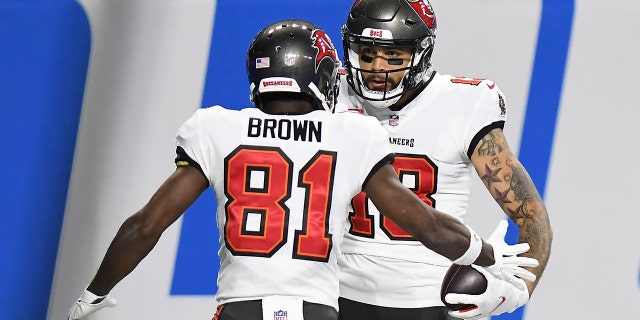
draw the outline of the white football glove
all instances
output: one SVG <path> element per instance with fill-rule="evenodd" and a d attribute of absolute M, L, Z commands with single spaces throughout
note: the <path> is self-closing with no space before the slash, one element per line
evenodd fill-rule
<path fill-rule="evenodd" d="M 508 281 L 517 286 L 521 286 L 523 282 L 517 281 L 521 278 L 531 281 L 535 281 L 536 275 L 522 267 L 536 267 L 539 263 L 536 258 L 524 257 L 520 257 L 517 255 L 528 251 L 530 248 L 528 243 L 521 243 L 513 245 L 508 245 L 504 240 L 508 226 L 507 220 L 501 220 L 496 229 L 486 241 L 488 243 L 492 245 L 494 252 L 495 264 L 487 267 L 486 268 L 492 275 L 501 279 Z M 526 289 L 526 285 L 520 288 L 521 289 Z"/>
<path fill-rule="evenodd" d="M 487 288 L 484 293 L 478 295 L 474 295 L 450 293 L 445 296 L 445 302 L 453 304 L 470 304 L 478 307 L 456 311 L 450 310 L 447 312 L 453 317 L 464 319 L 478 319 L 486 317 L 499 315 L 506 312 L 510 313 L 527 303 L 529 299 L 529 293 L 523 279 L 515 278 L 520 285 L 516 285 L 510 281 L 503 280 L 495 277 L 483 267 L 472 265 L 472 267 L 482 273 L 488 281 Z"/>
<path fill-rule="evenodd" d="M 107 307 L 113 307 L 118 302 L 109 295 L 102 296 L 98 296 L 87 290 L 85 290 L 77 300 L 71 308 L 68 315 L 68 320 L 75 320 L 80 319 L 101 309 Z"/>

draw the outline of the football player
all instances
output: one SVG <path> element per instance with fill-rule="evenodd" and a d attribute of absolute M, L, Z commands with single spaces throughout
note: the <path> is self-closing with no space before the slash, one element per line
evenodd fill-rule
<path fill-rule="evenodd" d="M 479 307 L 483 312 L 451 312 L 457 317 L 480 317 L 512 311 L 527 302 L 548 261 L 553 236 L 547 212 L 539 194 L 526 170 L 509 148 L 502 129 L 507 118 L 504 95 L 495 83 L 489 80 L 450 76 L 434 71 L 431 60 L 436 37 L 436 18 L 433 8 L 427 0 L 362 0 L 355 2 L 342 29 L 346 75 L 340 90 L 337 108 L 354 110 L 375 117 L 390 134 L 389 144 L 396 155 L 393 166 L 403 182 L 427 204 L 461 221 L 466 217 L 471 185 L 471 169 L 475 170 L 497 203 L 519 228 L 519 242 L 531 244 L 531 251 L 527 254 L 540 262 L 539 266 L 527 269 L 536 276 L 520 275 L 521 279 L 506 279 L 516 285 L 491 284 L 514 292 L 501 294 L 512 298 L 496 309 L 494 303 L 500 296 L 483 296 L 487 304 Z M 354 198 L 349 218 L 351 225 L 346 233 L 339 262 L 341 269 L 340 318 L 346 320 L 370 319 L 447 319 L 448 313 L 439 297 L 442 280 L 452 261 L 438 253 L 424 248 L 417 239 L 389 219 L 387 211 L 370 203 L 368 194 L 362 193 Z M 471 298 L 477 305 L 477 297 L 452 296 L 464 302 Z"/>
<path fill-rule="evenodd" d="M 348 113 L 332 114 L 336 94 L 339 62 L 334 46 L 323 31 L 307 21 L 285 20 L 269 25 L 256 36 L 248 49 L 246 64 L 252 99 L 257 108 L 230 110 L 220 106 L 198 109 L 180 128 L 177 135 L 177 167 L 145 206 L 125 221 L 112 242 L 94 278 L 70 310 L 68 319 L 78 319 L 117 302 L 108 293 L 151 251 L 165 229 L 178 219 L 206 188 L 213 187 L 218 201 L 217 216 L 220 238 L 217 310 L 214 319 L 225 320 L 293 319 L 334 320 L 338 317 L 338 274 L 337 258 L 347 220 L 347 208 L 352 197 L 362 190 L 397 223 L 426 245 L 443 255 L 464 264 L 476 263 L 491 268 L 497 274 L 528 261 L 523 260 L 510 264 L 502 257 L 504 253 L 513 256 L 528 249 L 527 245 L 507 246 L 502 239 L 488 243 L 482 241 L 473 231 L 453 217 L 439 212 L 428 206 L 400 182 L 391 164 L 393 155 L 388 144 L 388 135 L 375 118 Z"/>

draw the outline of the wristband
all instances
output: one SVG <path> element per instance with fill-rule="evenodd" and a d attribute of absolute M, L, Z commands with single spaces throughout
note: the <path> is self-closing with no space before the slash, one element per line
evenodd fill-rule
<path fill-rule="evenodd" d="M 104 296 L 99 296 L 95 294 L 87 289 L 85 289 L 80 298 L 83 302 L 88 302 L 86 303 L 93 304 L 98 303 L 103 300 L 106 295 Z"/>
<path fill-rule="evenodd" d="M 453 261 L 454 264 L 463 265 L 469 265 L 473 263 L 477 259 L 481 252 L 482 248 L 482 239 L 467 225 L 465 225 L 470 232 L 470 241 L 469 246 L 466 252 L 460 257 Z"/>

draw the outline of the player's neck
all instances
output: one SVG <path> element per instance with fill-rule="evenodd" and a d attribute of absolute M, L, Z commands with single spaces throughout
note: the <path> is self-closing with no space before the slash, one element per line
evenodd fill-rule
<path fill-rule="evenodd" d="M 414 89 L 406 93 L 394 104 L 388 108 L 393 111 L 398 111 L 400 110 L 409 103 L 424 90 L 433 79 L 436 74 L 436 71 L 433 71 L 430 77 L 425 81 L 424 81 L 418 86 Z"/>
<path fill-rule="evenodd" d="M 294 115 L 305 114 L 315 110 L 314 106 L 310 103 L 306 101 L 302 100 L 293 101 L 273 100 L 275 101 L 270 101 L 264 104 L 264 107 L 262 108 L 263 112 L 270 114 L 277 114 Z"/>
<path fill-rule="evenodd" d="M 419 86 L 412 90 L 406 93 L 395 103 L 388 108 L 393 111 L 398 111 L 400 110 L 415 98 L 418 94 L 422 92 L 426 86 L 427 86 L 428 82 L 424 82 L 419 85 Z"/>

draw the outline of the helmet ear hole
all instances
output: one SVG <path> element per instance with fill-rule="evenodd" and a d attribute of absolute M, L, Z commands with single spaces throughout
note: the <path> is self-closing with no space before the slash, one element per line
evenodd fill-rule
<path fill-rule="evenodd" d="M 420 42 L 420 46 L 422 49 L 426 49 L 432 46 L 433 42 L 433 39 L 430 37 L 426 37 Z"/>

